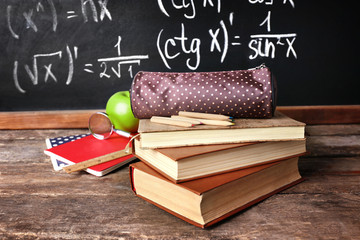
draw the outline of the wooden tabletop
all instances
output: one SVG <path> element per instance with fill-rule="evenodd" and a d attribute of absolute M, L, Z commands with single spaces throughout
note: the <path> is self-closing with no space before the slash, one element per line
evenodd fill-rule
<path fill-rule="evenodd" d="M 53 170 L 49 157 L 43 154 L 46 138 L 86 133 L 85 129 L 53 130 L 0 130 L 0 239 L 249 239 L 360 239 L 360 123 L 350 125 L 312 125 L 306 127 L 307 137 L 307 145 L 310 155 L 301 158 L 299 162 L 300 172 L 307 180 L 265 200 L 208 229 L 200 229 L 179 219 L 135 196 L 130 188 L 127 166 L 100 178 L 84 172 L 69 174 Z"/>

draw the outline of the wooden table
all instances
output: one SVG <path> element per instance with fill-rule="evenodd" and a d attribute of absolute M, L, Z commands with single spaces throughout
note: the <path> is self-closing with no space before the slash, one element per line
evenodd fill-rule
<path fill-rule="evenodd" d="M 84 172 L 72 174 L 53 171 L 49 158 L 42 153 L 46 147 L 44 138 L 84 133 L 88 131 L 81 129 L 59 130 L 0 130 L 0 239 L 212 239 L 360 239 L 360 123 L 350 125 L 319 125 L 307 126 L 307 147 L 311 154 L 300 159 L 299 165 L 301 174 L 308 180 L 285 191 L 275 195 L 244 211 L 208 229 L 197 228 L 171 215 L 135 196 L 130 189 L 128 168 L 124 167 L 112 173 L 100 178 L 91 175 Z"/>

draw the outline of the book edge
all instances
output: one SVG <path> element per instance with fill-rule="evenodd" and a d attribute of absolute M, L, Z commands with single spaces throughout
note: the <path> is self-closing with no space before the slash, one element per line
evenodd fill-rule
<path fill-rule="evenodd" d="M 237 213 L 250 207 L 251 206 L 256 204 L 270 197 L 271 196 L 276 194 L 301 182 L 305 180 L 302 176 L 298 179 L 285 185 L 255 199 L 229 212 L 207 223 L 203 224 L 201 224 L 183 216 L 147 198 L 137 194 L 136 190 L 134 186 L 133 177 L 133 173 L 135 169 L 136 168 L 130 165 L 129 169 L 130 175 L 129 174 L 130 180 L 131 188 L 134 193 L 137 197 L 141 198 L 148 202 L 169 213 L 197 227 L 204 228 L 206 228 L 222 221 Z"/>
<path fill-rule="evenodd" d="M 55 157 L 51 157 L 50 155 L 50 159 L 54 170 L 57 171 L 59 171 L 63 168 L 61 167 L 57 164 L 57 159 Z M 48 149 L 52 148 L 51 141 L 50 143 L 50 138 L 46 138 L 45 141 L 47 149 Z"/>
<path fill-rule="evenodd" d="M 175 179 L 173 178 L 169 175 L 158 168 L 149 163 L 148 161 L 141 157 L 137 155 L 134 155 L 142 161 L 147 165 L 155 170 L 165 177 L 165 178 L 174 183 L 177 184 L 199 179 L 227 173 L 240 170 L 259 166 L 278 162 L 288 159 L 302 156 L 308 154 L 308 152 L 304 152 L 298 154 L 286 156 L 279 158 L 263 162 L 249 165 L 237 168 L 222 171 L 191 178 L 181 179 Z M 192 189 L 187 189 L 190 190 Z"/>
<path fill-rule="evenodd" d="M 299 128 L 298 131 L 301 130 L 301 137 L 299 133 L 295 133 L 290 136 L 269 136 L 262 138 L 249 138 L 239 137 L 235 139 L 223 140 L 220 141 L 218 138 L 209 140 L 209 137 L 206 141 L 202 139 L 201 141 L 198 139 L 196 143 L 192 143 L 188 141 L 189 137 L 187 134 L 181 136 L 184 131 L 160 132 L 150 132 L 141 134 L 142 138 L 140 138 L 140 147 L 147 149 L 166 148 L 181 147 L 185 147 L 199 145 L 224 144 L 249 143 L 255 143 L 273 141 L 290 141 L 301 140 L 305 139 L 305 126 L 297 126 L 293 128 Z M 205 133 L 200 131 L 207 131 L 212 134 L 217 135 L 226 135 L 226 131 L 232 130 L 242 132 L 242 130 L 250 130 L 248 129 L 214 129 L 202 130 L 198 129 L 193 131 L 199 134 L 203 134 Z M 169 141 L 168 134 L 171 134 L 172 137 L 177 136 L 177 140 Z M 260 132 L 263 130 L 269 128 L 253 128 Z M 144 138 L 153 138 L 155 135 L 157 139 L 156 141 L 148 139 L 144 140 Z M 245 133 L 238 133 L 237 136 L 243 136 Z M 276 127 L 271 129 L 280 128 L 289 128 L 287 127 Z M 195 133 L 191 133 L 192 136 Z"/>
<path fill-rule="evenodd" d="M 203 228 L 211 226 L 221 221 L 226 219 L 231 216 L 237 213 L 266 199 L 276 194 L 302 182 L 305 180 L 303 177 L 300 177 L 300 178 L 281 187 L 277 189 L 276 189 L 271 192 L 251 201 L 246 204 L 227 213 L 218 218 L 211 221 L 205 224 Z"/>
<path fill-rule="evenodd" d="M 87 172 L 93 175 L 100 177 L 105 175 L 127 164 L 135 160 L 137 158 L 134 156 L 110 167 L 101 171 L 97 171 L 90 168 L 84 169 Z"/>
<path fill-rule="evenodd" d="M 199 145 L 188 146 L 178 147 L 160 148 L 150 149 L 146 149 L 144 150 L 149 150 L 156 151 L 157 153 L 162 155 L 170 160 L 175 161 L 175 162 L 195 156 L 208 154 L 225 150 L 243 147 L 250 146 L 248 145 L 260 144 L 264 142 L 245 142 L 243 143 L 237 143 L 221 144 Z M 188 154 L 181 156 L 177 154 L 166 153 L 171 152 L 170 149 L 174 149 L 175 148 L 180 149 L 184 152 L 187 152 L 189 149 L 194 148 L 198 148 L 201 147 L 206 147 L 209 149 L 205 150 L 198 150 L 194 153 Z M 135 139 L 134 142 L 134 150 L 136 145 L 137 146 L 141 149 L 141 143 L 139 139 Z"/>
<path fill-rule="evenodd" d="M 200 151 L 196 153 L 188 154 L 184 156 L 175 157 L 164 153 L 164 149 L 168 149 L 170 148 L 166 148 L 152 149 L 152 150 L 156 151 L 174 161 L 179 161 L 195 156 L 208 154 L 225 150 L 243 147 L 245 147 L 249 145 L 257 144 L 258 143 L 263 143 L 261 142 L 246 142 L 242 143 L 238 143 L 220 144 L 213 144 L 215 147 L 212 149 L 205 151 Z M 195 145 L 191 146 L 180 147 L 178 148 L 183 148 L 184 151 L 188 150 L 186 148 L 201 147 L 207 147 L 212 145 L 203 145 L 197 146 L 199 145 Z"/>

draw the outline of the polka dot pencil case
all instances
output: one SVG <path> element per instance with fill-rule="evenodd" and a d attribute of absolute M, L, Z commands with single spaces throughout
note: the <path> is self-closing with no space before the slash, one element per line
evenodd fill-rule
<path fill-rule="evenodd" d="M 134 116 L 140 119 L 149 118 L 153 116 L 168 116 L 175 115 L 180 111 L 186 111 L 223 114 L 236 118 L 272 118 L 276 105 L 276 84 L 268 67 L 262 65 L 253 69 L 243 70 L 211 72 L 147 72 L 141 71 L 137 73 L 131 87 L 131 105 Z"/>

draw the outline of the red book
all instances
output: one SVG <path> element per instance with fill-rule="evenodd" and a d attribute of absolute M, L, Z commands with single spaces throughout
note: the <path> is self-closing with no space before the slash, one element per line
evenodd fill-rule
<path fill-rule="evenodd" d="M 103 140 L 99 140 L 90 135 L 74 141 L 65 143 L 55 147 L 48 149 L 44 151 L 45 154 L 55 158 L 67 164 L 73 164 L 88 160 L 97 157 L 105 155 L 125 148 L 128 143 L 131 139 L 120 136 L 114 133 L 109 139 Z M 119 158 L 87 168 L 85 171 L 96 176 L 102 176 L 130 162 L 137 158 L 132 155 L 130 155 Z"/>

